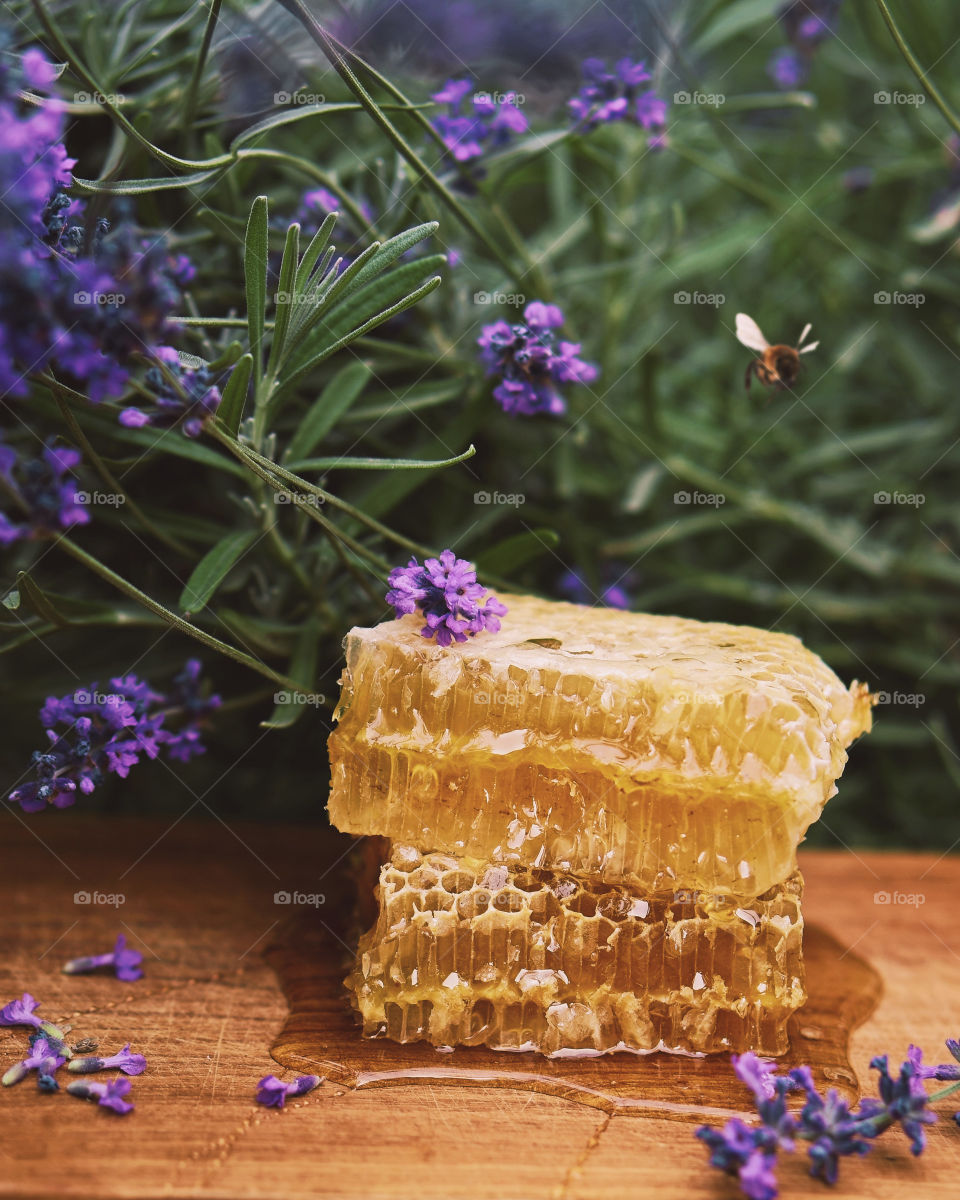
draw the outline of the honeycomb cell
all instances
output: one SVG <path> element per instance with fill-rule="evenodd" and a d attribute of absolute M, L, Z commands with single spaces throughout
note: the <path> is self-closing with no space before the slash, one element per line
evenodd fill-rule
<path fill-rule="evenodd" d="M 474 886 L 457 892 L 418 889 L 415 881 L 440 870 L 438 856 L 397 845 L 380 875 L 378 919 L 361 940 L 354 969 L 346 980 L 366 1034 L 401 1041 L 427 1040 L 437 1046 L 472 1045 L 555 1054 L 666 1050 L 694 1053 L 752 1049 L 771 1056 L 785 1052 L 788 1016 L 804 1002 L 800 873 L 743 906 L 739 900 L 689 889 L 643 896 L 630 889 L 543 870 L 518 871 L 465 858 L 457 867 L 458 883 L 472 877 Z"/>

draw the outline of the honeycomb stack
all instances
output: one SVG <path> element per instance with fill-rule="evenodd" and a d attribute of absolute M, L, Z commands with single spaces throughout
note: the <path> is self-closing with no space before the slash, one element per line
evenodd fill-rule
<path fill-rule="evenodd" d="M 836 788 L 850 742 L 870 728 L 870 698 L 862 685 L 846 688 L 827 666 L 792 637 L 749 628 L 592 608 L 525 597 L 510 597 L 503 630 L 443 649 L 421 637 L 416 615 L 349 633 L 338 726 L 329 741 L 332 772 L 330 818 L 341 831 L 389 838 L 394 846 L 380 873 L 377 920 L 362 940 L 348 984 L 367 1035 L 564 1054 L 663 1049 L 691 1053 L 751 1049 L 773 1056 L 786 1050 L 786 1021 L 804 999 L 797 845 Z"/>

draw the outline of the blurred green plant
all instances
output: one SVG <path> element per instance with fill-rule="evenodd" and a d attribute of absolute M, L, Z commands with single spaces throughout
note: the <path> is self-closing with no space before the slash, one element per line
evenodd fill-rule
<path fill-rule="evenodd" d="M 243 5 L 128 4 L 92 11 L 37 1 L 13 6 L 25 38 L 62 62 L 80 191 L 98 213 L 129 196 L 141 224 L 201 265 L 178 323 L 191 354 L 227 376 L 220 409 L 197 440 L 166 429 L 130 428 L 46 371 L 29 400 L 4 402 L 43 436 L 61 432 L 124 505 L 98 511 L 89 527 L 55 543 L 24 543 L 6 553 L 2 649 L 16 684 L 2 766 L 11 779 L 21 772 L 39 702 L 69 679 L 111 674 L 141 656 L 160 663 L 186 635 L 231 658 L 207 667 L 236 717 L 221 723 L 197 777 L 228 811 L 261 811 L 265 771 L 280 814 L 314 812 L 324 796 L 315 715 L 286 695 L 334 697 L 344 631 L 385 617 L 382 581 L 399 556 L 451 547 L 476 561 L 484 580 L 555 595 L 571 571 L 596 598 L 616 580 L 635 608 L 762 625 L 796 633 L 845 677 L 859 677 L 887 698 L 814 837 L 821 842 L 950 846 L 960 837 L 957 685 L 960 680 L 960 523 L 952 486 L 960 457 L 960 413 L 950 385 L 960 358 L 957 147 L 947 141 L 960 98 L 939 56 L 957 17 L 946 0 L 922 6 L 847 0 L 803 90 L 772 91 L 765 64 L 782 40 L 774 0 L 638 6 L 636 36 L 671 107 L 668 147 L 650 150 L 644 131 L 626 124 L 574 133 L 562 103 L 579 85 L 510 64 L 475 63 L 480 86 L 524 92 L 533 131 L 484 157 L 480 175 L 442 152 L 417 64 L 388 77 L 291 0 L 318 53 L 289 59 L 277 108 L 244 124 L 221 107 L 219 31 L 229 38 Z M 601 378 L 571 390 L 566 417 L 512 419 L 497 409 L 475 353 L 479 328 L 526 300 L 554 300 Z M 774 341 L 792 342 L 808 320 L 821 344 L 792 393 L 742 388 L 749 355 L 732 336 L 736 311 L 748 311 Z M 340 207 L 313 230 L 291 221 L 306 187 L 328 189 Z M 338 272 L 333 238 L 351 251 Z M 248 693 L 252 670 L 270 685 Z"/>

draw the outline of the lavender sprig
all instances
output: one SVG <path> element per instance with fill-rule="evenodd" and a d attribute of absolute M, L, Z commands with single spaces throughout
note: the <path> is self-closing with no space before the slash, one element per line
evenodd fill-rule
<path fill-rule="evenodd" d="M 120 1115 L 125 1115 L 134 1110 L 134 1105 L 125 1099 L 132 1087 L 130 1080 L 124 1077 L 120 1077 L 105 1084 L 97 1081 L 78 1080 L 68 1084 L 66 1090 L 71 1095 L 78 1098 L 95 1100 L 99 1105 Z"/>
<path fill-rule="evenodd" d="M 119 933 L 112 951 L 104 954 L 80 957 L 70 960 L 63 966 L 62 971 L 67 974 L 81 974 L 88 973 L 103 967 L 112 967 L 118 979 L 125 981 L 135 981 L 143 977 L 141 952 L 126 947 L 125 935 Z M 129 1043 L 124 1049 L 129 1050 Z"/>
<path fill-rule="evenodd" d="M 887 1055 L 874 1057 L 870 1065 L 879 1072 L 878 1084 L 879 1098 L 864 1098 L 854 1111 L 833 1087 L 823 1096 L 817 1091 L 809 1066 L 800 1066 L 779 1077 L 770 1062 L 750 1053 L 731 1058 L 735 1072 L 753 1093 L 759 1124 L 752 1127 L 734 1117 L 720 1130 L 704 1124 L 695 1134 L 710 1150 L 710 1164 L 738 1178 L 742 1193 L 751 1200 L 771 1200 L 779 1194 L 774 1172 L 778 1150 L 791 1151 L 797 1139 L 809 1142 L 810 1174 L 832 1185 L 837 1179 L 840 1158 L 867 1154 L 876 1138 L 898 1124 L 910 1140 L 911 1153 L 918 1156 L 925 1148 L 925 1126 L 938 1120 L 929 1105 L 960 1089 L 960 1042 L 950 1039 L 946 1046 L 957 1062 L 932 1066 L 923 1063 L 920 1048 L 911 1045 L 898 1074 L 890 1074 Z M 787 1112 L 785 1096 L 796 1089 L 804 1092 L 806 1101 L 798 1116 Z M 924 1079 L 949 1081 L 949 1086 L 929 1095 L 924 1086 Z M 960 1111 L 953 1118 L 960 1125 Z"/>
<path fill-rule="evenodd" d="M 434 638 L 440 646 L 447 647 L 454 641 L 462 642 L 482 631 L 494 633 L 500 629 L 500 619 L 508 609 L 477 582 L 475 568 L 468 561 L 459 559 L 452 550 L 446 549 L 436 558 L 427 558 L 422 566 L 414 556 L 406 566 L 394 568 L 388 578 L 390 589 L 386 595 L 387 602 L 393 605 L 397 618 L 420 610 L 426 622 L 420 633 L 425 638 Z"/>
<path fill-rule="evenodd" d="M 115 1069 L 119 1070 L 130 1076 L 142 1074 L 146 1066 L 146 1059 L 144 1055 L 130 1052 L 130 1044 L 128 1041 L 119 1052 L 111 1056 L 102 1057 L 94 1055 L 73 1058 L 68 1065 L 68 1071 L 78 1074 L 86 1074 Z"/>
<path fill-rule="evenodd" d="M 258 1083 L 256 1097 L 257 1103 L 269 1107 L 284 1108 L 287 1099 L 306 1094 L 316 1088 L 324 1079 L 319 1075 L 304 1075 L 289 1083 L 285 1083 L 272 1074 L 262 1078 Z"/>

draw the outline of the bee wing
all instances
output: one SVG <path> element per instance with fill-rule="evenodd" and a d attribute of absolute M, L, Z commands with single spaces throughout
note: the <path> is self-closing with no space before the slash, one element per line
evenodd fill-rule
<path fill-rule="evenodd" d="M 812 323 L 807 323 L 804 327 L 797 344 L 798 348 L 802 345 L 812 328 Z"/>
<path fill-rule="evenodd" d="M 758 352 L 763 352 L 768 348 L 769 344 L 754 320 L 743 313 L 736 313 L 736 338 L 746 347 Z"/>
<path fill-rule="evenodd" d="M 801 354 L 809 352 L 816 349 L 819 345 L 819 341 L 817 341 L 802 347 L 798 352 Z"/>

